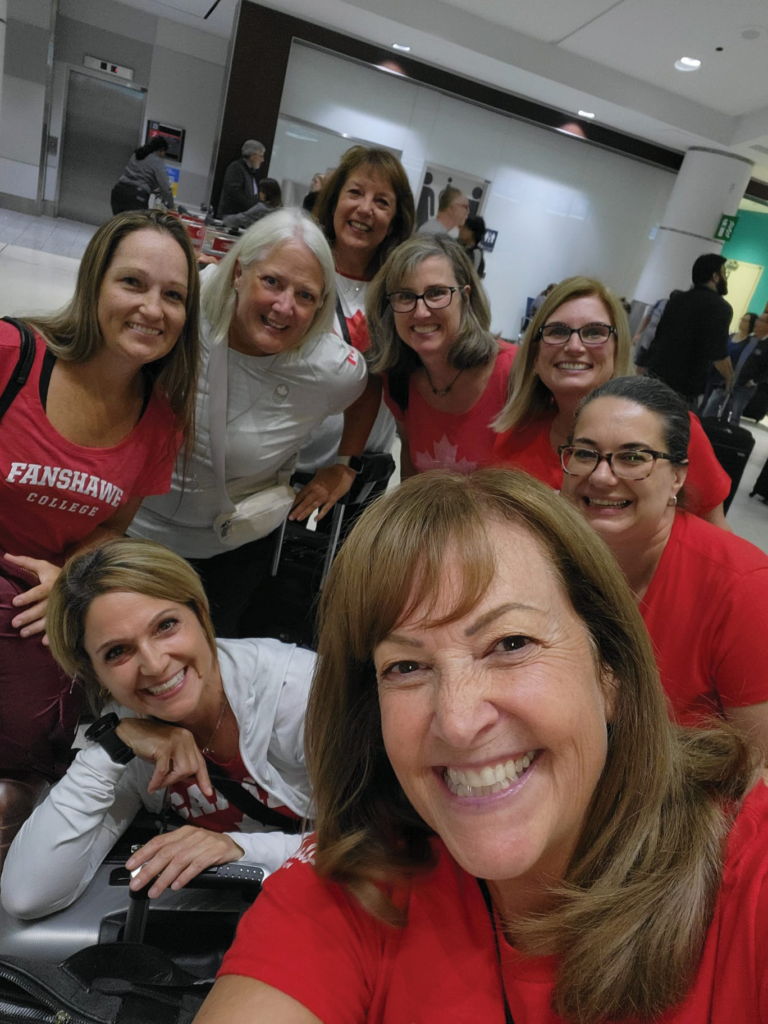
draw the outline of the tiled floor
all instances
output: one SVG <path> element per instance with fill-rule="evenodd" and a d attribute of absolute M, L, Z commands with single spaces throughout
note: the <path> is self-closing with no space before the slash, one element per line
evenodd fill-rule
<path fill-rule="evenodd" d="M 0 316 L 26 313 L 54 309 L 65 303 L 73 292 L 80 257 L 95 228 L 89 225 L 44 217 L 36 218 L 0 209 Z M 744 473 L 740 488 L 729 511 L 728 520 L 735 533 L 746 538 L 768 553 L 768 507 L 757 497 L 750 499 L 748 495 L 762 467 L 768 460 L 768 419 L 761 424 L 741 421 L 756 437 L 756 444 Z M 395 455 L 399 463 L 399 446 Z"/>

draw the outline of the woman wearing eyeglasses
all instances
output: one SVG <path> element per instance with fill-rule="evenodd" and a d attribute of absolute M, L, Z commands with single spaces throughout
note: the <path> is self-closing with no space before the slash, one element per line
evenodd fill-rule
<path fill-rule="evenodd" d="M 566 443 L 573 429 L 576 411 L 581 401 L 599 386 L 612 378 L 631 374 L 630 337 L 626 315 L 618 298 L 601 282 L 584 276 L 564 280 L 548 295 L 529 326 L 510 378 L 508 400 L 493 426 L 499 432 L 494 449 L 495 462 L 520 467 L 557 490 L 563 479 L 557 448 Z M 720 466 L 697 418 L 692 414 L 687 486 L 687 509 L 719 526 L 726 526 L 722 505 L 730 490 L 730 479 Z"/>
<path fill-rule="evenodd" d="M 683 725 L 699 724 L 705 716 L 724 717 L 753 732 L 768 756 L 768 646 L 765 642 L 765 625 L 768 620 L 768 556 L 753 545 L 684 511 L 690 420 L 685 402 L 663 382 L 647 376 L 617 378 L 602 385 L 581 404 L 571 442 L 560 449 L 563 476 L 562 491 L 612 550 L 629 583 L 652 639 L 662 680 L 675 717 Z"/>
<path fill-rule="evenodd" d="M 402 443 L 401 472 L 403 477 L 440 467 L 466 474 L 491 461 L 495 435 L 490 425 L 503 406 L 515 347 L 497 341 L 490 332 L 490 305 L 470 258 L 461 244 L 441 235 L 417 235 L 394 250 L 371 284 L 366 305 L 371 347 L 367 356 L 371 373 L 382 375 L 385 400 L 395 417 Z"/>

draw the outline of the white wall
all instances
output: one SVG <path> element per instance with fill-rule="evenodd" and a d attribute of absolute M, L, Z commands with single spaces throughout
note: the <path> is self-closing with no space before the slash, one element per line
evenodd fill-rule
<path fill-rule="evenodd" d="M 294 43 L 281 102 L 281 114 L 399 150 L 414 193 L 420 187 L 424 164 L 428 161 L 489 179 L 493 185 L 483 213 L 488 227 L 500 232 L 494 253 L 486 256 L 486 285 L 492 304 L 494 329 L 515 338 L 527 296 L 536 294 L 550 282 L 578 272 L 602 277 L 618 293 L 631 298 L 650 249 L 649 233 L 662 215 L 676 175 L 590 145 L 581 140 L 535 127 L 385 73 Z M 293 166 L 283 168 L 276 159 L 270 163 L 272 177 L 307 181 L 318 167 L 304 167 L 304 159 L 293 155 Z M 313 161 L 313 145 L 305 142 L 307 165 Z"/>

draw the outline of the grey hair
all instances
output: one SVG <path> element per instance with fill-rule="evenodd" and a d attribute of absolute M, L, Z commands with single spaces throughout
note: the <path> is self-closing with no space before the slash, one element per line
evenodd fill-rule
<path fill-rule="evenodd" d="M 213 273 L 205 274 L 201 289 L 202 311 L 211 328 L 214 341 L 223 341 L 228 335 L 235 308 L 234 272 L 238 259 L 244 271 L 253 263 L 266 259 L 273 250 L 286 243 L 296 241 L 306 245 L 319 262 L 323 280 L 323 289 L 320 303 L 305 337 L 332 332 L 336 301 L 335 270 L 330 247 L 321 229 L 306 213 L 296 208 L 285 208 L 271 213 L 250 227 L 233 246 Z"/>
<path fill-rule="evenodd" d="M 424 234 L 413 236 L 394 249 L 372 282 L 367 292 L 366 311 L 371 347 L 366 356 L 372 373 L 393 372 L 411 374 L 422 365 L 419 357 L 401 341 L 397 332 L 393 312 L 387 298 L 389 293 L 400 288 L 424 260 L 433 257 L 445 257 L 452 267 L 458 286 L 471 288 L 468 297 L 462 301 L 460 329 L 448 352 L 448 362 L 458 370 L 488 364 L 498 351 L 498 343 L 490 332 L 490 306 L 482 284 L 464 247 L 447 236 Z"/>
<path fill-rule="evenodd" d="M 241 156 L 246 157 L 255 153 L 266 153 L 266 147 L 260 142 L 256 140 L 247 140 L 243 145 L 241 149 Z"/>

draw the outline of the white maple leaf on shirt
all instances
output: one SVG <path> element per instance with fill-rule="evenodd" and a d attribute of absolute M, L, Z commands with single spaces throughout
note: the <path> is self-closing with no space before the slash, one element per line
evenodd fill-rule
<path fill-rule="evenodd" d="M 478 464 L 462 458 L 457 460 L 458 445 L 451 444 L 445 434 L 441 440 L 434 443 L 433 448 L 434 456 L 426 452 L 416 452 L 413 462 L 417 469 L 422 472 L 434 469 L 447 469 L 463 474 L 467 474 L 478 468 Z"/>

